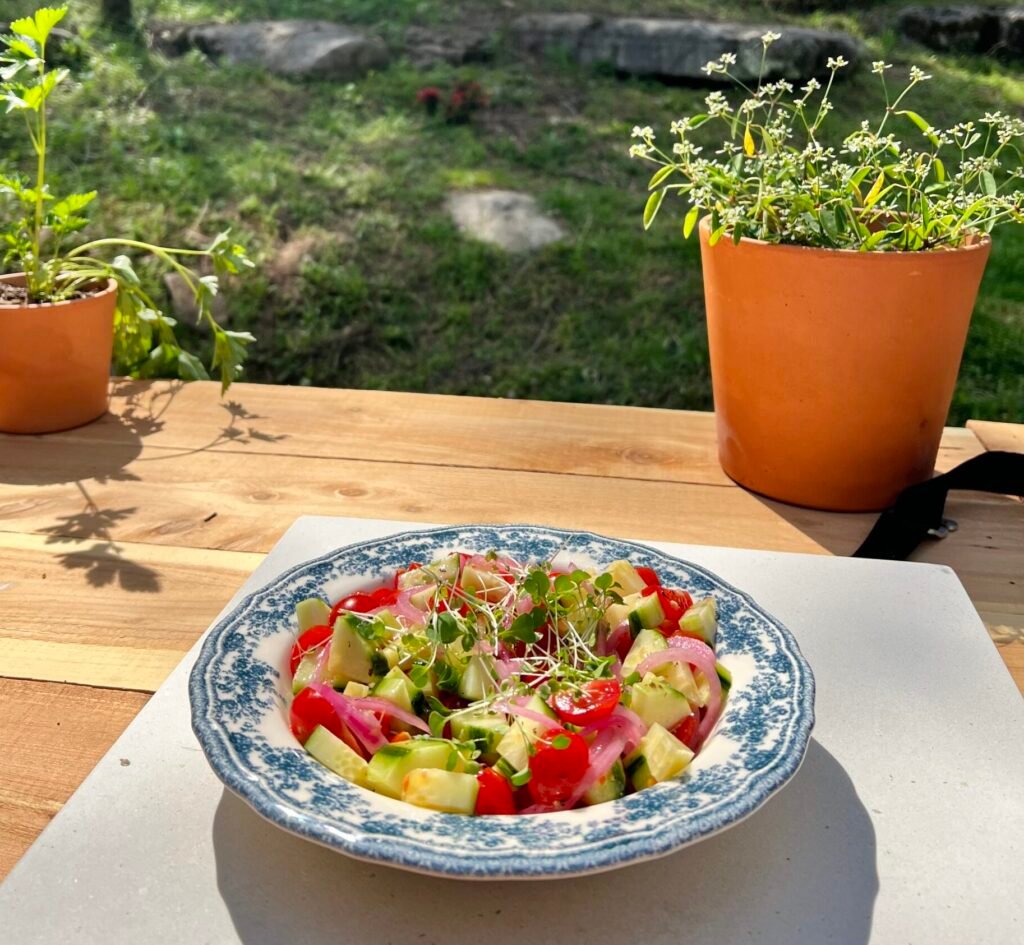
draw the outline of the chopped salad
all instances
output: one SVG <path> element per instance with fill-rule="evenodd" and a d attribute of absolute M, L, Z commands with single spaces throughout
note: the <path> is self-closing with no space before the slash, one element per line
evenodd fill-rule
<path fill-rule="evenodd" d="M 293 694 L 289 720 L 296 739 L 323 765 L 357 785 L 427 809 L 467 815 L 528 814 L 558 811 L 605 802 L 681 775 L 706 741 L 721 714 L 732 678 L 715 657 L 717 618 L 714 598 L 694 601 L 686 590 L 664 587 L 656 571 L 617 560 L 595 574 L 570 565 L 560 570 L 549 562 L 523 563 L 492 551 L 485 554 L 457 552 L 426 564 L 412 562 L 387 584 L 346 596 L 332 605 L 322 598 L 305 599 L 297 607 L 299 634 L 289 657 Z"/>

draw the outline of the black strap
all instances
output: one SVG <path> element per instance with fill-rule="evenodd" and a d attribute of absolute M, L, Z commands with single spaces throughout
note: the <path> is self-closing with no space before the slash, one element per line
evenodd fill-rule
<path fill-rule="evenodd" d="M 870 533 L 852 556 L 903 561 L 927 537 L 943 537 L 956 526 L 944 520 L 943 513 L 948 492 L 952 489 L 969 489 L 1024 497 L 1024 454 L 999 451 L 991 451 L 972 458 L 946 473 L 903 490 L 891 508 L 883 512 Z"/>

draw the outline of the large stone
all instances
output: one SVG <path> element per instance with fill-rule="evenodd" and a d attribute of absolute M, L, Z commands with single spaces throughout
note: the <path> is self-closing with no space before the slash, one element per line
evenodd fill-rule
<path fill-rule="evenodd" d="M 284 76 L 348 80 L 360 77 L 370 70 L 388 65 L 387 49 L 379 41 L 335 23 L 311 20 L 288 20 L 196 25 L 162 23 L 152 27 L 154 46 L 169 54 L 180 54 L 194 47 L 213 58 L 235 64 L 253 65 Z"/>
<path fill-rule="evenodd" d="M 479 240 L 514 253 L 534 250 L 564 238 L 565 233 L 557 222 L 541 213 L 533 197 L 518 192 L 501 190 L 483 190 L 455 193 L 450 196 L 447 204 L 449 212 L 460 231 Z"/>
<path fill-rule="evenodd" d="M 440 62 L 455 65 L 487 61 L 492 58 L 493 35 L 490 31 L 470 26 L 451 26 L 442 30 L 411 25 L 406 31 L 404 49 L 409 59 L 415 66 L 424 67 Z"/>
<path fill-rule="evenodd" d="M 537 14 L 520 17 L 512 25 L 513 42 L 523 51 L 536 55 L 558 51 L 583 64 L 605 64 L 624 74 L 682 80 L 709 80 L 702 67 L 725 52 L 737 55 L 737 62 L 730 72 L 743 81 L 756 81 L 761 65 L 763 27 L 682 19 L 618 18 L 605 19 L 587 14 Z M 853 65 L 861 56 L 860 44 L 845 33 L 784 26 L 775 30 L 783 36 L 770 47 L 764 77 L 799 81 L 828 72 L 828 58 L 841 56 Z"/>
<path fill-rule="evenodd" d="M 899 19 L 899 30 L 909 38 L 937 51 L 963 53 L 985 53 L 991 51 L 1000 41 L 1002 28 L 1000 10 L 975 6 L 953 6 L 949 7 L 913 7 L 903 10 Z"/>

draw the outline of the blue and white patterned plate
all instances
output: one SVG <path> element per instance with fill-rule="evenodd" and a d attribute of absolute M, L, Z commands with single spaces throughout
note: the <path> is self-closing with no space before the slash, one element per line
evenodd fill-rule
<path fill-rule="evenodd" d="M 348 546 L 296 567 L 244 600 L 209 632 L 189 680 L 193 728 L 210 763 L 221 780 L 265 818 L 291 832 L 358 858 L 425 873 L 476 879 L 538 878 L 577 875 L 611 869 L 665 854 L 725 829 L 751 814 L 795 774 L 803 758 L 814 721 L 814 679 L 791 633 L 749 598 L 704 569 L 639 544 L 545 527 L 475 525 L 416 531 Z M 375 582 L 413 560 L 428 561 L 454 549 L 484 551 L 494 548 L 522 559 L 570 561 L 585 569 L 620 559 L 655 567 L 667 585 L 684 587 L 697 596 L 715 595 L 719 612 L 718 658 L 732 671 L 734 683 L 719 727 L 683 777 L 615 801 L 580 810 L 533 816 L 476 818 L 426 811 L 354 786 L 320 765 L 299 746 L 289 731 L 287 716 L 291 698 L 287 666 L 295 634 L 294 607 L 299 600 L 329 592 L 333 599 Z"/>

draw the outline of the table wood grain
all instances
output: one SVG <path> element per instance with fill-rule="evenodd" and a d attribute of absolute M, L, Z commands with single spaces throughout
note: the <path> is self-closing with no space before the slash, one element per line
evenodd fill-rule
<path fill-rule="evenodd" d="M 714 416 L 694 412 L 382 392 L 235 385 L 223 401 L 213 383 L 114 381 L 110 414 L 85 428 L 45 437 L 0 436 L 0 811 L 0 876 L 4 875 L 297 515 L 316 514 L 452 522 L 532 521 L 594 530 L 617 536 L 819 554 L 849 555 L 868 532 L 876 516 L 814 512 L 770 501 L 737 488 L 717 466 Z M 946 508 L 961 528 L 949 538 L 924 544 L 914 558 L 956 569 L 1019 686 L 1024 690 L 1024 504 L 1003 496 L 956 492 Z M 942 471 L 988 449 L 1024 449 L 1024 426 L 971 422 L 967 428 L 946 429 L 937 466 Z"/>

